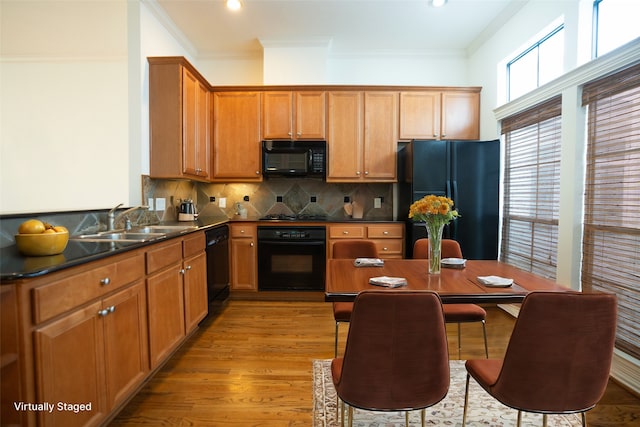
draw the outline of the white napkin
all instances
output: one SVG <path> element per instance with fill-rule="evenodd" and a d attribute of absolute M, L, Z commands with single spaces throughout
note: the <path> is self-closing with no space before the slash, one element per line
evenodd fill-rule
<path fill-rule="evenodd" d="M 513 279 L 509 278 L 505 278 L 498 276 L 478 276 L 477 278 L 480 283 L 486 286 L 501 287 L 510 287 L 513 283 Z"/>
<path fill-rule="evenodd" d="M 406 286 L 407 282 L 405 278 L 399 277 L 380 276 L 378 277 L 373 277 L 369 279 L 369 283 L 374 285 L 392 288 L 396 288 L 402 286 Z"/>
<path fill-rule="evenodd" d="M 357 267 L 381 266 L 383 266 L 385 262 L 381 259 L 377 258 L 356 258 L 354 261 L 354 265 Z"/>

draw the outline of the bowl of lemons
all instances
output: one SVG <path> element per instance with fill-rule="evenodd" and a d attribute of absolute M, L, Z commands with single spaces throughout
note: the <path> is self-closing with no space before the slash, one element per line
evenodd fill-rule
<path fill-rule="evenodd" d="M 31 219 L 22 223 L 19 227 L 18 232 L 15 236 L 16 245 L 20 253 L 26 256 L 48 256 L 61 254 L 66 248 L 69 238 L 69 232 L 64 226 L 54 226 L 45 222 L 35 219 Z"/>

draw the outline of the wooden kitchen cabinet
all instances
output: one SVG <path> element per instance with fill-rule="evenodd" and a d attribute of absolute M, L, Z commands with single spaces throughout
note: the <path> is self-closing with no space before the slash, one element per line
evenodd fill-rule
<path fill-rule="evenodd" d="M 210 146 L 211 110 L 210 95 L 207 82 L 188 62 L 180 58 L 149 58 L 149 103 L 150 125 L 150 177 L 155 178 L 187 178 L 205 182 L 210 180 L 212 163 Z"/>
<path fill-rule="evenodd" d="M 480 88 L 465 90 L 424 91 L 400 92 L 400 127 L 399 136 L 400 140 L 425 139 L 474 140 L 479 138 L 480 102 Z"/>
<path fill-rule="evenodd" d="M 262 139 L 325 139 L 325 103 L 326 95 L 324 91 L 267 91 L 262 94 Z"/>
<path fill-rule="evenodd" d="M 182 260 L 182 239 L 173 239 L 167 242 L 158 244 L 146 252 L 147 275 L 147 294 L 149 321 L 149 352 L 151 368 L 155 369 L 172 353 L 185 336 L 184 294 L 183 287 Z"/>
<path fill-rule="evenodd" d="M 367 92 L 328 92 L 328 130 L 329 162 L 327 182 L 394 182 L 397 178 L 396 166 L 397 150 L 398 92 L 373 91 Z"/>
<path fill-rule="evenodd" d="M 196 328 L 198 324 L 208 313 L 207 282 L 207 267 L 205 249 L 205 236 L 203 231 L 186 236 L 183 240 L 183 259 L 182 270 L 184 285 L 185 321 L 185 331 L 187 335 Z"/>
<path fill-rule="evenodd" d="M 230 286 L 231 290 L 257 291 L 258 287 L 257 280 L 257 228 L 255 224 L 230 224 L 230 250 L 231 252 L 230 261 L 231 282 Z"/>
<path fill-rule="evenodd" d="M 402 258 L 404 254 L 404 224 L 400 223 L 341 223 L 327 225 L 328 233 L 328 257 L 332 258 L 333 245 L 336 241 L 348 239 L 365 239 L 373 241 L 376 245 L 380 258 Z"/>
<path fill-rule="evenodd" d="M 93 268 L 79 267 L 82 271 L 52 275 L 46 279 L 37 280 L 30 293 L 27 289 L 23 295 L 30 295 L 34 309 L 30 317 L 34 319 L 33 341 L 27 341 L 27 347 L 33 346 L 34 386 L 33 393 L 39 402 L 91 403 L 91 410 L 76 412 L 56 409 L 51 413 L 37 412 L 38 426 L 91 426 L 100 424 L 111 410 L 122 404 L 141 383 L 149 372 L 147 329 L 146 297 L 143 279 L 143 253 L 135 252 L 111 260 L 95 262 Z M 70 296 L 73 301 L 73 307 L 63 304 Z"/>
<path fill-rule="evenodd" d="M 214 117 L 213 134 L 213 180 L 232 181 L 262 181 L 261 164 L 261 135 L 260 130 L 261 92 L 213 92 L 213 113 Z"/>

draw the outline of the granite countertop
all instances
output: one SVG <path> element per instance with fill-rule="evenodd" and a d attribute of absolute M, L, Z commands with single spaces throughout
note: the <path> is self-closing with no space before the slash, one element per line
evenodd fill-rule
<path fill-rule="evenodd" d="M 58 255 L 39 257 L 30 257 L 20 254 L 15 244 L 4 248 L 0 248 L 0 282 L 4 284 L 16 280 L 36 277 L 114 255 L 159 242 L 159 240 L 155 240 L 144 242 L 86 242 L 70 239 L 64 252 Z M 170 238 L 187 234 L 191 232 L 201 231 L 228 222 L 228 217 L 202 217 L 193 222 L 167 223 L 161 225 L 187 225 L 192 224 L 199 227 L 186 233 L 166 236 Z"/>

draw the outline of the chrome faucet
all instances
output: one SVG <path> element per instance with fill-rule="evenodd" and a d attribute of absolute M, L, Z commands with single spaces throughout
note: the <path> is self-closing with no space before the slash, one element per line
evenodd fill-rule
<path fill-rule="evenodd" d="M 117 209 L 124 205 L 120 204 L 110 210 L 107 215 L 107 231 L 111 231 L 115 230 L 115 224 L 124 216 L 136 210 L 145 210 L 150 207 L 143 205 L 130 208 L 122 212 L 117 215 L 116 214 Z M 126 226 L 126 230 L 129 230 L 131 227 L 131 222 L 127 217 Z"/>

